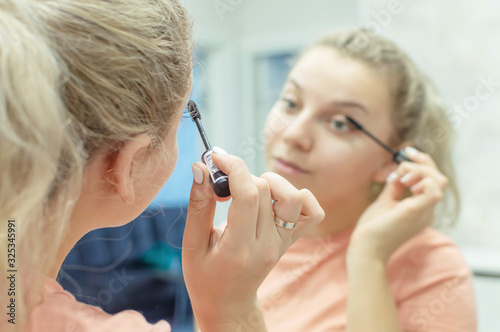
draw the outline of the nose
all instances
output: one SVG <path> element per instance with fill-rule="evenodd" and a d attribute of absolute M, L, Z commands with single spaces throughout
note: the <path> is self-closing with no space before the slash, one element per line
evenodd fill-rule
<path fill-rule="evenodd" d="M 294 118 L 290 120 L 287 127 L 283 133 L 283 137 L 286 143 L 303 152 L 309 152 L 313 147 L 314 140 L 313 133 L 314 128 L 313 127 L 314 121 L 308 114 L 304 109 L 301 113 Z"/>

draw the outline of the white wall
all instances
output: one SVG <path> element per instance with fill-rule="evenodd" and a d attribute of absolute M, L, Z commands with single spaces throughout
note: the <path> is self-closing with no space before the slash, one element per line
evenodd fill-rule
<path fill-rule="evenodd" d="M 453 233 L 454 238 L 463 245 L 498 252 L 500 261 L 500 196 L 500 132 L 498 128 L 500 121 L 500 3 L 492 0 L 467 1 L 463 0 L 442 0 L 438 2 L 429 0 L 413 1 L 402 1 L 401 13 L 390 17 L 381 32 L 402 46 L 435 82 L 450 108 L 450 112 L 457 135 L 455 154 L 458 184 L 463 200 L 463 209 L 458 226 Z M 382 0 L 371 0 L 372 13 L 383 11 L 388 3 Z M 491 79 L 494 84 L 484 84 Z"/>
<path fill-rule="evenodd" d="M 383 0 L 366 1 L 371 16 L 365 18 L 363 24 L 380 22 L 380 33 L 400 44 L 434 81 L 450 108 L 450 116 L 457 134 L 454 155 L 458 184 L 462 199 L 462 211 L 457 226 L 449 233 L 463 250 L 466 258 L 473 269 L 500 274 L 500 133 L 498 129 L 500 122 L 500 3 L 492 0 L 469 1 L 465 0 L 440 0 L 401 1 L 401 12 L 396 15 L 386 15 L 388 2 Z M 500 279 L 477 277 L 475 283 L 479 317 L 479 332 L 500 331 Z M 493 84 L 484 84 L 491 79 Z"/>

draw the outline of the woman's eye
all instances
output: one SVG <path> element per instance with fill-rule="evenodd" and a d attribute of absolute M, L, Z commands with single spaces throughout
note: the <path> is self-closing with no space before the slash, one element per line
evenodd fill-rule
<path fill-rule="evenodd" d="M 331 119 L 329 124 L 331 128 L 332 129 L 338 132 L 346 132 L 350 130 L 350 127 L 347 121 L 343 116 L 342 118 L 338 117 L 340 118 L 335 118 Z"/>
<path fill-rule="evenodd" d="M 296 110 L 297 106 L 296 102 L 291 99 L 284 97 L 280 99 L 283 102 L 285 110 L 289 112 L 294 112 L 292 111 Z"/>

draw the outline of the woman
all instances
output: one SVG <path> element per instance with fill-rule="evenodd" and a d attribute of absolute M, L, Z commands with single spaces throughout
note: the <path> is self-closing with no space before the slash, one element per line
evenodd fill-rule
<path fill-rule="evenodd" d="M 0 128 L 2 193 L 0 202 L 2 222 L 15 218 L 18 277 L 16 295 L 6 298 L 8 285 L 2 277 L 2 306 L 14 300 L 18 308 L 14 323 L 2 320 L 2 330 L 38 331 L 170 331 L 165 321 L 150 326 L 138 312 L 126 311 L 109 316 L 98 308 L 79 303 L 54 280 L 65 255 L 84 234 L 96 228 L 118 226 L 135 219 L 147 206 L 172 173 L 177 157 L 176 131 L 190 92 L 192 81 L 192 60 L 191 22 L 184 8 L 175 0 L 124 0 L 110 1 L 88 0 L 45 1 L 39 0 L 2 0 L 0 7 L 0 97 Z M 233 201 L 228 216 L 228 225 L 223 233 L 212 228 L 216 198 L 210 185 L 206 166 L 200 163 L 193 164 L 193 183 L 184 239 L 183 262 L 186 282 L 197 321 L 203 331 L 236 331 L 248 326 L 250 317 L 252 331 L 266 331 L 256 297 L 257 289 L 274 264 L 296 238 L 323 219 L 323 211 L 308 190 L 298 190 L 277 174 L 265 174 L 259 178 L 251 176 L 242 160 L 232 156 L 219 154 L 213 160 L 229 177 Z M 278 217 L 291 223 L 299 223 L 294 230 L 276 226 Z M 2 226 L 1 235 L 3 248 L 9 231 Z M 8 270 L 8 261 L 2 256 L 2 273 Z"/>
<path fill-rule="evenodd" d="M 451 133 L 444 106 L 431 83 L 399 48 L 389 41 L 369 31 L 351 30 L 327 36 L 301 55 L 290 72 L 280 97 L 269 114 L 266 124 L 266 158 L 268 169 L 282 175 L 298 188 L 309 188 L 325 210 L 325 220 L 292 246 L 265 281 L 258 293 L 268 326 L 272 331 L 474 331 L 476 327 L 472 277 L 457 247 L 445 236 L 430 228 L 434 220 L 434 207 L 443 197 L 456 199 L 449 145 Z M 394 163 L 390 154 L 347 120 L 346 116 L 352 117 L 375 136 L 396 150 L 403 149 L 412 162 Z M 444 207 L 448 216 L 454 213 L 453 199 Z"/>

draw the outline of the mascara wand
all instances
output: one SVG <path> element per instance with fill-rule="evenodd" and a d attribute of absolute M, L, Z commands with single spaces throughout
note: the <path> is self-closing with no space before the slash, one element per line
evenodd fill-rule
<path fill-rule="evenodd" d="M 191 117 L 197 126 L 206 150 L 212 150 L 212 148 L 205 132 L 200 120 L 201 120 L 201 116 L 197 106 L 192 100 L 189 100 L 188 105 L 188 109 L 191 116 Z"/>
<path fill-rule="evenodd" d="M 393 156 L 393 160 L 398 164 L 404 161 L 411 161 L 404 153 L 402 150 L 396 151 L 391 148 L 378 139 L 365 129 L 357 122 L 355 120 L 348 116 L 346 116 L 346 119 L 358 129 L 362 131 L 363 132 L 391 154 Z"/>
<path fill-rule="evenodd" d="M 214 191 L 217 196 L 222 197 L 226 197 L 230 196 L 230 192 L 229 185 L 228 176 L 223 172 L 213 163 L 212 156 L 213 150 L 201 123 L 201 116 L 198 108 L 194 101 L 189 100 L 187 107 L 191 117 L 196 124 L 206 150 L 202 155 L 202 162 L 208 166 L 210 177 L 210 182 Z"/>

